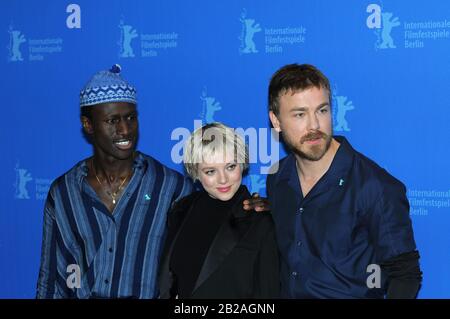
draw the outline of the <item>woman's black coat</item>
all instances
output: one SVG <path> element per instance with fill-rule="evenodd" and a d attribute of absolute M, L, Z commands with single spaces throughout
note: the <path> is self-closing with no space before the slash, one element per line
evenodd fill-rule
<path fill-rule="evenodd" d="M 244 211 L 242 202 L 251 196 L 245 186 L 241 186 L 236 197 L 236 200 L 228 216 L 220 227 L 208 251 L 190 298 L 196 299 L 237 298 L 277 298 L 279 293 L 279 262 L 273 222 L 270 213 L 264 212 Z M 168 232 L 159 271 L 160 298 L 176 298 L 176 279 L 169 268 L 172 251 L 177 237 L 200 196 L 202 192 L 196 192 L 176 202 L 168 216 Z"/>

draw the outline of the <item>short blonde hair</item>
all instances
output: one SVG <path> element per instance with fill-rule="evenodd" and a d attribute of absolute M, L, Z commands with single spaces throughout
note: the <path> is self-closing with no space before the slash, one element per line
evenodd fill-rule
<path fill-rule="evenodd" d="M 207 124 L 197 129 L 191 134 L 184 147 L 184 155 L 183 160 L 186 171 L 194 181 L 198 179 L 198 164 L 203 163 L 206 159 L 222 153 L 224 161 L 226 156 L 230 151 L 233 152 L 236 163 L 240 164 L 243 172 L 248 168 L 249 162 L 248 149 L 242 138 L 231 128 L 219 122 L 216 122 Z"/>

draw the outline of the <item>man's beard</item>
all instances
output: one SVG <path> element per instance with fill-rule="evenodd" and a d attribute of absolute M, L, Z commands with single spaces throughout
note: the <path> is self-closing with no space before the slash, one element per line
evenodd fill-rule
<path fill-rule="evenodd" d="M 286 141 L 289 147 L 295 154 L 301 158 L 311 161 L 319 161 L 325 154 L 328 150 L 331 144 L 332 136 L 324 133 L 320 131 L 315 131 L 305 135 L 301 138 L 299 143 L 291 143 L 291 141 Z M 318 138 L 325 139 L 325 145 L 320 144 L 316 145 L 310 145 L 307 150 L 301 148 L 302 145 L 305 145 L 305 141 L 314 140 Z"/>

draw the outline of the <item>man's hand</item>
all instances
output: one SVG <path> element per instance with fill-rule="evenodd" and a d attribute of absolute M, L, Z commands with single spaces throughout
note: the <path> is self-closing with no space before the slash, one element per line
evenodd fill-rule
<path fill-rule="evenodd" d="M 258 193 L 253 193 L 251 198 L 243 201 L 243 206 L 244 210 L 248 211 L 250 210 L 254 210 L 258 212 L 266 211 L 270 211 L 270 203 L 267 199 L 267 198 L 260 197 Z"/>

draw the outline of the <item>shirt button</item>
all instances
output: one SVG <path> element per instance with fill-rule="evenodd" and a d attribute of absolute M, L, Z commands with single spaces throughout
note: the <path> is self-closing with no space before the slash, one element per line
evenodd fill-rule
<path fill-rule="evenodd" d="M 296 277 L 297 275 L 297 273 L 298 272 L 294 271 L 291 273 L 293 277 Z"/>
<path fill-rule="evenodd" d="M 297 241 L 297 246 L 301 246 L 302 244 L 302 242 L 301 241 Z"/>
<path fill-rule="evenodd" d="M 298 212 L 301 213 L 303 213 L 304 209 L 302 206 L 301 208 L 299 208 Z"/>
<path fill-rule="evenodd" d="M 106 278 L 104 282 L 106 283 L 104 284 L 109 284 L 109 280 L 107 279 Z"/>
<path fill-rule="evenodd" d="M 108 249 L 111 254 L 113 251 L 113 250 L 114 249 L 110 248 Z"/>

